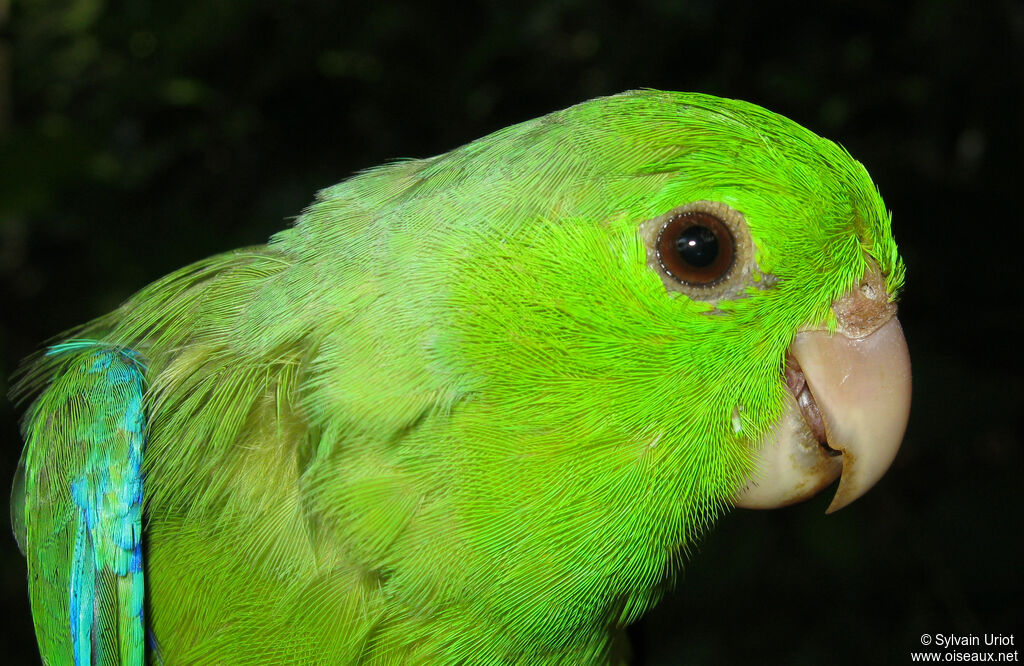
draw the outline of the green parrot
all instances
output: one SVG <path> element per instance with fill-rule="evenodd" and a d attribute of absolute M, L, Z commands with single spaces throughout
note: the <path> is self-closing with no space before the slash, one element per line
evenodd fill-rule
<path fill-rule="evenodd" d="M 803 500 L 840 478 L 830 512 L 854 501 L 883 475 L 899 448 L 909 413 L 911 364 L 894 306 L 906 272 L 890 230 L 890 216 L 865 169 L 837 145 L 756 105 L 704 95 L 643 90 L 590 101 L 489 135 L 443 155 L 373 168 L 321 192 L 294 224 L 264 244 L 201 260 L 145 287 L 118 309 L 69 333 L 27 364 L 17 391 L 35 397 L 24 420 L 25 448 L 13 490 L 12 523 L 28 564 L 30 597 L 41 654 L 47 664 L 603 664 L 629 661 L 625 629 L 673 587 L 689 549 L 730 506 L 773 507 Z"/>

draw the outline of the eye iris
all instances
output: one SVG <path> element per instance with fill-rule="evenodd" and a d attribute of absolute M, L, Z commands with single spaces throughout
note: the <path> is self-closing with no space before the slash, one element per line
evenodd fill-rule
<path fill-rule="evenodd" d="M 719 252 L 719 245 L 716 236 L 708 227 L 695 225 L 684 230 L 679 236 L 676 245 L 679 256 L 683 261 L 697 268 L 705 268 L 714 262 Z"/>
<path fill-rule="evenodd" d="M 710 286 L 725 278 L 732 268 L 736 252 L 736 244 L 730 228 L 715 215 L 702 211 L 692 211 L 673 216 L 663 227 L 657 240 L 657 255 L 663 269 L 672 277 L 685 284 L 698 287 Z"/>

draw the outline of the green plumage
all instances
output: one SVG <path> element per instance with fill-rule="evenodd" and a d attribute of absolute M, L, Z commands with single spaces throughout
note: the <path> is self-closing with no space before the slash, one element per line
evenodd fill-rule
<path fill-rule="evenodd" d="M 266 244 L 199 261 L 145 288 L 117 310 L 72 333 L 137 355 L 146 366 L 145 504 L 147 621 L 166 664 L 605 663 L 626 658 L 620 630 L 654 604 L 674 580 L 687 549 L 722 511 L 751 467 L 752 446 L 781 414 L 786 386 L 782 374 L 785 351 L 800 326 L 834 322 L 830 303 L 863 276 L 868 256 L 878 263 L 893 294 L 902 286 L 903 271 L 883 204 L 863 167 L 837 146 L 758 106 L 701 95 L 642 91 L 592 101 L 500 131 L 437 158 L 391 163 L 326 189 L 296 223 Z M 638 227 L 682 203 L 721 201 L 745 215 L 764 280 L 736 296 L 708 303 L 669 291 L 648 264 Z M 65 468 L 44 453 L 70 418 L 58 405 L 69 390 L 88 395 L 90 386 L 58 356 L 39 357 L 24 379 L 24 390 L 46 387 L 27 421 L 26 486 L 30 582 L 41 647 L 52 663 L 68 663 L 61 614 L 38 602 L 39 576 L 67 565 L 32 536 L 55 519 L 32 514 L 33 479 Z"/>

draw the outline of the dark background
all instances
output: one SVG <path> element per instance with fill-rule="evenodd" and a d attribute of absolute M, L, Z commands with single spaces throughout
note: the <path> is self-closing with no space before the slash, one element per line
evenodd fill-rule
<path fill-rule="evenodd" d="M 894 214 L 894 228 L 909 270 L 901 312 L 915 367 L 915 399 L 906 440 L 891 472 L 872 493 L 834 516 L 823 516 L 828 497 L 776 512 L 733 512 L 703 541 L 675 595 L 634 629 L 638 663 L 904 664 L 924 633 L 1021 634 L 1021 327 L 1021 190 L 1024 147 L 1024 2 L 941 0 L 898 2 L 777 3 L 646 0 L 605 5 L 584 1 L 483 3 L 477 5 L 187 0 L 181 2 L 81 0 L 0 4 L 0 395 L 20 359 L 64 329 L 109 310 L 143 285 L 181 265 L 236 246 L 262 242 L 311 200 L 314 191 L 387 159 L 435 155 L 494 130 L 598 95 L 639 87 L 701 91 L 760 103 L 842 143 L 869 168 Z M 38 663 L 28 608 L 24 565 L 12 539 L 0 534 L 1 593 L 8 616 L 0 636 L 4 663 Z M 19 454 L 18 409 L 0 399 L 0 485 L 7 485 Z"/>

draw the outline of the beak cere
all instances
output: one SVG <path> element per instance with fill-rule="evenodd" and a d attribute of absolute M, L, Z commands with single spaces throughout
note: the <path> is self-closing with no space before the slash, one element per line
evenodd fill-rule
<path fill-rule="evenodd" d="M 755 473 L 734 499 L 737 506 L 748 508 L 772 508 L 806 500 L 840 476 L 840 484 L 827 513 L 840 509 L 864 494 L 882 477 L 896 455 L 908 421 L 911 391 L 911 371 L 907 344 L 880 275 L 873 265 L 860 284 L 832 305 L 840 326 L 835 334 L 817 330 L 798 332 L 787 355 L 786 380 L 790 390 L 787 408 L 771 433 L 761 444 Z"/>

